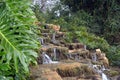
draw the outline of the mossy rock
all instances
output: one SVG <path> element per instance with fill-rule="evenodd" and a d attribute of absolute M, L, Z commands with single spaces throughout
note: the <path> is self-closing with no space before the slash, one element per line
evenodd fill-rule
<path fill-rule="evenodd" d="M 85 58 L 87 58 L 85 59 L 89 58 L 90 54 L 89 56 L 89 51 L 88 50 L 80 49 L 78 50 L 69 50 L 69 53 L 67 54 L 69 57 L 69 54 L 71 58 L 71 56 L 75 59 L 77 55 L 78 58 L 82 58 L 80 57 Z"/>
<path fill-rule="evenodd" d="M 120 75 L 120 72 L 115 70 L 111 70 L 109 71 L 105 71 L 105 73 L 111 77 L 115 76 Z"/>
<path fill-rule="evenodd" d="M 46 53 L 53 61 L 54 59 L 53 60 L 54 54 L 54 49 L 56 49 L 55 53 L 56 51 L 56 56 L 57 60 L 62 60 L 67 59 L 67 57 L 66 53 L 68 53 L 68 48 L 64 47 L 56 46 L 51 46 L 53 45 L 50 46 L 44 50 L 41 49 L 40 51 L 41 55 L 43 51 L 46 52 Z"/>
<path fill-rule="evenodd" d="M 81 71 L 80 67 L 80 63 L 69 63 L 65 64 L 61 64 L 57 69 L 57 73 L 58 72 L 60 76 L 65 77 L 69 77 L 78 76 L 80 73 L 80 69 Z"/>
<path fill-rule="evenodd" d="M 103 63 L 98 61 L 91 61 L 93 65 L 103 65 Z"/>
<path fill-rule="evenodd" d="M 90 55 L 88 50 L 81 49 L 83 50 L 79 50 L 78 53 L 79 55 L 85 58 L 89 58 Z"/>
<path fill-rule="evenodd" d="M 83 74 L 88 75 L 92 75 L 96 74 L 92 68 L 88 67 L 89 66 L 81 63 L 66 63 L 68 64 L 61 65 L 61 66 L 57 68 L 57 71 L 59 74 L 60 75 L 63 77 L 75 77 L 76 76 L 77 77 Z"/>
<path fill-rule="evenodd" d="M 76 49 L 84 49 L 84 44 L 78 43 L 67 43 L 66 46 L 67 47 L 71 50 Z"/>
<path fill-rule="evenodd" d="M 83 73 L 86 75 L 95 75 L 96 73 L 93 68 L 91 68 L 86 64 L 84 64 L 81 66 L 82 72 Z"/>

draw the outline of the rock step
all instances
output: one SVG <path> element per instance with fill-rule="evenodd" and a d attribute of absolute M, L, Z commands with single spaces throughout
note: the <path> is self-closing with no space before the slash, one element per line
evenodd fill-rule
<path fill-rule="evenodd" d="M 43 37 L 39 38 L 39 40 L 41 44 L 42 45 L 43 45 L 47 44 L 51 42 L 51 39 L 48 37 Z"/>
<path fill-rule="evenodd" d="M 90 55 L 89 50 L 82 49 L 79 49 L 75 50 L 69 50 L 69 53 L 67 55 L 69 59 L 76 59 L 80 60 L 84 58 L 90 58 Z"/>
<path fill-rule="evenodd" d="M 70 50 L 79 49 L 86 49 L 86 46 L 84 44 L 80 43 L 67 43 L 65 46 L 69 48 Z"/>
<path fill-rule="evenodd" d="M 61 33 L 57 32 L 59 33 L 41 33 L 41 35 L 45 37 L 50 37 L 48 38 L 53 39 L 53 36 L 55 36 L 55 39 L 60 39 L 61 37 L 61 39 L 65 38 L 65 33 Z"/>
<path fill-rule="evenodd" d="M 40 30 L 43 37 L 43 40 L 45 44 L 46 45 L 42 45 L 42 48 L 40 50 L 38 59 L 38 63 L 40 64 L 42 72 L 38 74 L 43 74 L 41 78 L 37 80 L 45 80 L 43 79 L 50 80 L 61 80 L 58 76 L 61 76 L 63 78 L 62 80 L 95 80 L 102 80 L 100 76 L 96 73 L 95 69 L 92 68 L 93 65 L 92 64 L 98 65 L 102 67 L 103 66 L 108 69 L 109 65 L 108 61 L 104 54 L 101 54 L 101 51 L 98 49 L 96 52 L 96 54 L 92 53 L 88 50 L 86 49 L 86 45 L 77 42 L 80 42 L 78 41 L 73 41 L 76 43 L 67 43 L 65 42 L 65 38 L 67 37 L 65 32 L 59 32 L 60 28 L 60 26 L 55 25 L 51 24 L 47 24 L 42 28 L 45 28 Z M 53 64 L 52 62 L 55 62 L 53 61 L 57 61 L 60 63 L 55 64 L 53 66 Z M 41 65 L 41 64 L 45 62 L 48 63 L 48 65 L 47 63 L 45 67 L 45 65 Z M 36 72 L 40 71 L 36 69 Z M 43 55 L 46 53 L 47 55 Z M 52 64 L 49 64 L 50 63 L 52 63 Z M 70 78 L 72 77 L 73 79 Z M 45 53 L 43 53 L 44 51 Z M 46 74 L 46 78 L 45 76 Z M 57 77 L 55 77 L 56 75 Z M 58 77 L 58 79 L 56 78 Z"/>
<path fill-rule="evenodd" d="M 68 58 L 67 56 L 68 50 L 68 48 L 59 46 L 55 46 L 51 44 L 51 47 L 50 45 L 45 47 L 43 47 L 40 49 L 39 56 L 37 62 L 40 64 L 42 64 L 43 60 L 42 59 L 42 55 L 41 55 L 44 51 L 53 61 L 56 60 L 54 61 L 58 60 L 56 61 L 64 60 Z"/>
<path fill-rule="evenodd" d="M 49 46 L 43 47 L 40 49 L 40 51 L 51 52 L 49 53 L 53 52 L 53 51 L 56 47 L 56 50 L 59 50 L 59 52 L 68 53 L 68 48 L 67 47 L 55 46 L 53 44 L 49 44 Z"/>
<path fill-rule="evenodd" d="M 41 69 L 37 67 L 38 68 L 33 68 L 31 71 L 30 77 L 31 79 L 29 80 L 62 80 L 62 79 L 59 74 L 55 71 L 53 71 L 48 68 L 41 68 Z"/>
<path fill-rule="evenodd" d="M 94 70 L 93 68 L 87 66 L 89 65 L 81 63 L 76 62 L 72 63 L 74 62 L 65 63 L 61 62 L 59 63 L 52 65 L 54 64 L 44 64 L 35 66 L 31 66 L 30 69 L 30 71 L 31 75 L 30 73 L 31 80 L 66 80 L 70 77 L 75 77 L 72 79 L 78 78 L 75 80 L 82 80 L 86 79 L 86 80 L 88 79 L 93 80 L 93 76 L 98 75 L 97 74 Z M 94 79 L 97 80 L 102 80 L 100 76 L 97 76 L 95 77 L 100 79 Z M 92 76 L 90 76 L 91 74 Z"/>

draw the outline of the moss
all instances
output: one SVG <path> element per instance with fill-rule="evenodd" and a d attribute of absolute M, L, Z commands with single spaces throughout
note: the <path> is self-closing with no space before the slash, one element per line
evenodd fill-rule
<path fill-rule="evenodd" d="M 92 64 L 95 65 L 103 65 L 103 63 L 101 62 L 96 61 L 92 61 Z"/>
<path fill-rule="evenodd" d="M 88 75 L 92 75 L 95 74 L 94 70 L 92 68 L 88 67 L 89 66 L 85 64 L 81 66 L 81 68 L 84 74 Z"/>
<path fill-rule="evenodd" d="M 69 63 L 67 64 L 63 64 L 57 68 L 57 71 L 59 74 L 60 75 L 63 77 L 69 77 L 78 76 L 81 71 L 80 72 L 81 68 L 80 70 L 80 64 L 78 63 Z"/>
<path fill-rule="evenodd" d="M 119 71 L 113 70 L 109 70 L 111 71 L 105 71 L 105 73 L 112 77 L 115 76 L 119 75 L 120 74 Z"/>

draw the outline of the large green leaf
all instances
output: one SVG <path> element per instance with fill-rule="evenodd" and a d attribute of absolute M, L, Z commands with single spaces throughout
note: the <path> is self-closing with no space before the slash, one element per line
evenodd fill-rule
<path fill-rule="evenodd" d="M 39 44 L 37 40 L 36 34 L 32 31 L 32 24 L 34 20 L 32 17 L 33 15 L 32 10 L 30 10 L 29 5 L 29 1 L 25 0 L 22 0 L 22 2 L 18 0 L 14 1 L 8 0 L 4 0 L 4 2 L 0 3 L 0 36 L 0 64 L 6 64 L 0 66 L 0 72 L 4 73 L 7 70 L 16 70 L 11 72 L 13 72 L 13 75 L 19 72 L 20 72 L 21 69 L 26 72 L 29 72 L 29 68 L 28 67 L 31 62 L 36 63 L 36 62 L 35 58 L 37 57 L 37 53 L 34 51 L 39 48 Z M 18 65 L 22 64 L 21 65 L 21 66 Z M 4 75 L 6 74 L 1 74 Z"/>

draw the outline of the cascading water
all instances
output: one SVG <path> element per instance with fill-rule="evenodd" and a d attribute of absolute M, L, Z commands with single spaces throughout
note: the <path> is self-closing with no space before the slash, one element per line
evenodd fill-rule
<path fill-rule="evenodd" d="M 53 63 L 52 62 L 52 61 L 50 57 L 44 52 L 42 54 L 43 60 L 43 64 Z"/>
<path fill-rule="evenodd" d="M 106 75 L 102 72 L 101 75 L 102 73 L 102 80 L 109 80 Z"/>
<path fill-rule="evenodd" d="M 55 31 L 52 36 L 52 41 L 53 43 L 57 43 L 57 40 L 55 39 L 56 33 Z"/>
<path fill-rule="evenodd" d="M 76 53 L 75 58 L 75 60 L 78 61 L 80 60 L 78 55 Z"/>
<path fill-rule="evenodd" d="M 70 54 L 66 55 L 69 57 L 67 58 L 73 59 L 72 55 Z"/>
<path fill-rule="evenodd" d="M 54 57 L 53 60 L 57 60 L 57 55 L 56 48 L 53 48 Z"/>
<path fill-rule="evenodd" d="M 59 63 L 56 61 L 52 61 L 50 57 L 44 52 L 42 54 L 43 60 L 43 64 L 48 64 L 55 63 Z"/>
<path fill-rule="evenodd" d="M 100 70 L 101 66 L 99 65 L 93 65 L 93 70 L 94 68 L 95 72 L 100 73 L 98 74 L 102 73 L 101 68 Z"/>
<path fill-rule="evenodd" d="M 103 71 L 105 70 L 104 66 L 98 65 L 93 65 L 93 69 L 99 74 L 101 75 L 102 79 L 103 80 L 109 80 L 107 76 Z"/>
<path fill-rule="evenodd" d="M 55 37 L 56 33 L 53 33 L 52 40 L 52 41 L 56 41 Z"/>
<path fill-rule="evenodd" d="M 44 39 L 43 38 L 39 38 L 41 45 L 44 45 Z"/>
<path fill-rule="evenodd" d="M 102 73 L 101 72 L 102 78 L 102 80 L 109 80 L 109 79 L 105 73 L 102 71 L 108 70 L 106 69 L 105 68 L 103 64 L 101 68 L 103 69 L 101 69 Z"/>
<path fill-rule="evenodd" d="M 104 72 L 104 71 L 108 69 L 105 69 L 104 65 L 93 65 L 92 63 L 92 67 L 95 71 L 96 72 L 101 75 L 102 79 L 103 80 L 109 80 L 107 76 Z M 95 61 L 95 63 L 98 59 L 96 53 L 93 53 L 92 57 L 92 61 Z"/>

